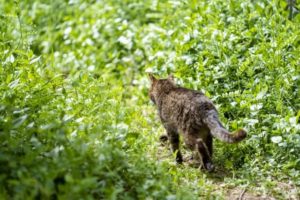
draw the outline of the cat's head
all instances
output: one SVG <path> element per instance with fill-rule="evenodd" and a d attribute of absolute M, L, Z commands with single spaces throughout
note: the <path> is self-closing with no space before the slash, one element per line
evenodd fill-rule
<path fill-rule="evenodd" d="M 153 74 L 151 73 L 149 73 L 148 76 L 149 76 L 150 84 L 151 85 L 149 91 L 149 96 L 152 101 L 152 102 L 156 104 L 157 97 L 162 93 L 169 93 L 169 91 L 175 87 L 174 79 L 173 75 L 169 75 L 167 79 L 159 79 L 155 78 Z"/>

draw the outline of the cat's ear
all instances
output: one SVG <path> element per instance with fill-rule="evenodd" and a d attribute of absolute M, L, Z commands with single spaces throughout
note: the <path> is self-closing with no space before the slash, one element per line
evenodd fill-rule
<path fill-rule="evenodd" d="M 152 82 L 155 82 L 157 80 L 152 73 L 148 73 L 149 80 Z"/>
<path fill-rule="evenodd" d="M 167 79 L 170 81 L 174 82 L 174 80 L 175 80 L 173 75 L 171 74 L 170 74 Z"/>

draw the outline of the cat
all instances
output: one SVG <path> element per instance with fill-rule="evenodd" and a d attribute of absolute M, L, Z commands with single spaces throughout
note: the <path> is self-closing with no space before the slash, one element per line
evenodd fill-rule
<path fill-rule="evenodd" d="M 170 140 L 171 148 L 175 155 L 176 161 L 179 165 L 183 162 L 183 158 L 179 148 L 179 132 L 182 133 L 184 141 L 187 147 L 198 154 L 203 168 L 210 172 L 214 170 L 214 166 L 211 161 L 213 150 L 213 137 L 214 137 L 224 142 L 231 143 L 236 143 L 241 141 L 246 138 L 247 134 L 243 129 L 239 129 L 232 134 L 223 127 L 218 117 L 218 113 L 212 101 L 201 92 L 177 86 L 175 85 L 173 76 L 171 75 L 166 79 L 156 79 L 153 74 L 148 73 L 151 84 L 149 91 L 149 95 L 152 102 L 157 106 L 160 119 L 167 132 L 167 136 L 163 135 L 160 139 L 165 141 Z"/>

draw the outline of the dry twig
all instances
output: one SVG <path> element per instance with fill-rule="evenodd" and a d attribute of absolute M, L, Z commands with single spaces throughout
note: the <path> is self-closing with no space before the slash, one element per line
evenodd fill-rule
<path fill-rule="evenodd" d="M 240 193 L 239 200 L 242 200 L 247 188 L 245 187 L 241 194 Z"/>

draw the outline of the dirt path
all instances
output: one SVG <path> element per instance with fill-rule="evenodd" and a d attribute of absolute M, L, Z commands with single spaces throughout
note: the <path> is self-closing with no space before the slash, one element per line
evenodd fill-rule
<path fill-rule="evenodd" d="M 291 183 L 287 183 L 276 181 L 274 181 L 274 185 L 267 188 L 265 188 L 259 185 L 250 187 L 243 186 L 239 187 L 239 186 L 235 187 L 236 184 L 231 184 L 225 183 L 224 179 L 227 178 L 227 179 L 233 175 L 224 169 L 217 167 L 217 169 L 212 173 L 207 174 L 206 178 L 209 185 L 214 188 L 215 193 L 220 193 L 220 190 L 223 191 L 223 198 L 229 200 L 274 200 L 281 199 L 296 200 L 300 200 L 300 189 L 296 186 Z M 168 148 L 168 144 L 158 145 L 157 148 L 156 157 L 159 161 L 168 160 L 172 161 L 172 152 Z M 185 156 L 184 157 L 185 161 L 183 167 L 188 168 L 195 168 L 194 164 L 190 163 L 189 159 L 191 156 L 190 152 L 183 152 Z M 237 180 L 233 179 L 233 182 Z"/>

